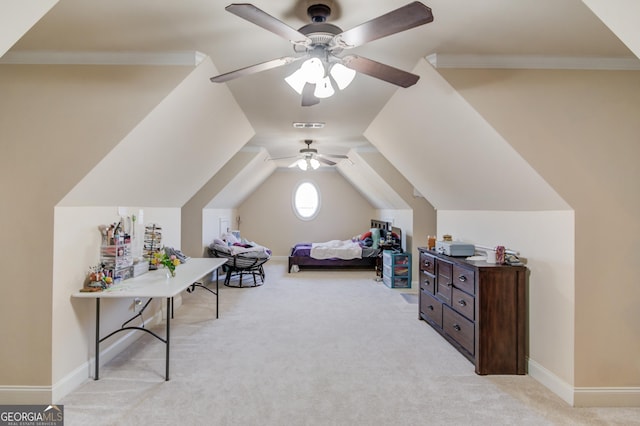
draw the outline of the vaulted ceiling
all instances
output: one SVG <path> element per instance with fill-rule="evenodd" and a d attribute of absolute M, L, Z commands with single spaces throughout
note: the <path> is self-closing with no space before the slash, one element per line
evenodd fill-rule
<path fill-rule="evenodd" d="M 278 57 L 295 55 L 289 41 L 225 11 L 228 2 L 220 0 L 190 0 L 171 2 L 114 0 L 107 2 L 78 0 L 40 1 L 27 8 L 20 0 L 8 0 L 2 4 L 3 28 L 0 63 L 118 64 L 163 66 L 170 64 L 193 67 L 207 57 L 211 64 L 188 77 L 206 80 L 212 76 Z M 638 58 L 592 11 L 603 4 L 597 0 L 489 0 L 481 2 L 466 0 L 434 0 L 424 3 L 433 10 L 434 22 L 380 39 L 353 49 L 354 53 L 421 75 L 423 80 L 431 71 L 419 72 L 426 56 L 439 66 L 474 67 L 487 62 L 541 64 L 603 64 L 603 59 L 626 64 Z M 373 148 L 380 126 L 372 125 L 394 94 L 405 98 L 417 93 L 415 87 L 403 89 L 362 74 L 346 89 L 312 107 L 301 107 L 299 96 L 282 80 L 298 66 L 291 64 L 220 84 L 207 82 L 211 86 L 225 86 L 243 116 L 238 129 L 226 129 L 226 135 L 245 135 L 248 148 L 263 149 L 264 155 L 271 158 L 296 155 L 306 139 L 313 139 L 319 152 L 341 154 Z M 362 0 L 322 1 L 332 8 L 330 22 L 345 30 L 407 4 L 405 0 L 368 1 Z M 256 6 L 296 29 L 308 23 L 307 7 L 320 1 L 292 0 L 288 2 L 257 2 Z M 323 122 L 323 129 L 295 129 L 292 122 Z M 426 183 L 419 189 L 436 198 L 439 192 Z M 353 172 L 342 171 L 354 184 L 359 180 Z M 227 159 L 237 150 L 233 147 L 218 158 Z M 205 172 L 195 178 L 201 186 L 207 179 Z M 401 114 L 385 123 L 404 121 Z M 193 123 L 186 119 L 181 124 L 187 127 Z M 409 159 L 412 151 L 400 152 Z M 203 89 L 191 88 L 195 96 Z M 289 160 L 275 165 L 287 166 Z M 398 164 L 399 158 L 393 158 L 391 163 Z M 368 173 L 365 166 L 358 173 Z"/>
<path fill-rule="evenodd" d="M 188 0 L 172 2 L 113 0 L 106 2 L 79 0 L 61 0 L 11 48 L 10 53 L 72 52 L 85 54 L 88 62 L 102 54 L 131 53 L 133 62 L 145 60 L 142 55 L 197 51 L 209 56 L 221 73 L 275 58 L 294 55 L 291 42 L 225 11 L 230 0 Z M 433 10 L 434 22 L 368 43 L 349 51 L 409 71 L 420 59 L 432 54 L 520 55 L 536 55 L 556 57 L 633 57 L 632 53 L 591 11 L 581 0 L 488 0 L 480 2 L 467 0 L 434 0 L 423 2 Z M 282 80 L 299 64 L 292 64 L 226 83 L 256 132 L 251 144 L 265 147 L 274 158 L 294 154 L 303 146 L 302 140 L 309 138 L 316 140 L 320 151 L 345 153 L 351 148 L 368 144 L 362 133 L 397 88 L 391 84 L 360 74 L 347 89 L 313 107 L 301 108 L 299 96 Z M 315 1 L 292 0 L 283 2 L 255 2 L 256 6 L 294 28 L 308 24 L 307 4 L 326 3 L 334 10 L 328 21 L 346 30 L 406 4 L 407 0 L 371 1 L 367 0 Z M 325 122 L 326 128 L 319 130 L 292 129 L 293 121 Z"/>

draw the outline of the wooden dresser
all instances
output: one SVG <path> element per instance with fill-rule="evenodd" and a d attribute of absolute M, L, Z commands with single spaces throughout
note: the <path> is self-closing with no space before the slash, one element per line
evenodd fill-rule
<path fill-rule="evenodd" d="M 525 344 L 526 340 L 526 293 L 527 271 L 526 267 L 489 264 L 483 261 L 468 261 L 463 258 L 450 257 L 419 246 L 419 318 L 426 321 L 461 353 L 474 364 L 476 373 L 481 375 L 492 374 L 526 374 Z"/>

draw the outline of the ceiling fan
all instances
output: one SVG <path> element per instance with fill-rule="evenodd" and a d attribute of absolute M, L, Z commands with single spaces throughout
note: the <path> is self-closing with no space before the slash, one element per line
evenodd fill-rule
<path fill-rule="evenodd" d="M 298 166 L 301 170 L 306 170 L 310 168 L 317 169 L 320 165 L 320 163 L 330 166 L 338 164 L 328 158 L 343 159 L 349 160 L 348 155 L 332 154 L 319 154 L 317 149 L 311 147 L 313 140 L 306 139 L 304 142 L 306 144 L 306 148 L 300 149 L 298 155 L 294 156 L 275 158 L 271 158 L 271 160 L 280 160 L 294 158 L 298 159 L 288 166 L 290 168 Z"/>
<path fill-rule="evenodd" d="M 357 55 L 338 56 L 343 50 L 353 48 L 374 40 L 413 28 L 433 21 L 433 16 L 430 8 L 419 2 L 415 1 L 357 26 L 345 32 L 335 25 L 325 22 L 331 13 L 330 7 L 324 4 L 313 4 L 306 10 L 312 22 L 297 30 L 251 4 L 245 3 L 231 4 L 224 9 L 238 16 L 290 41 L 296 53 L 304 53 L 300 56 L 278 58 L 222 74 L 211 78 L 211 82 L 224 82 L 240 77 L 282 66 L 298 61 L 305 60 L 298 74 L 310 72 L 304 79 L 293 82 L 296 72 L 287 78 L 287 82 L 302 95 L 302 106 L 310 106 L 319 103 L 319 99 L 334 94 L 332 80 L 341 90 L 349 84 L 356 71 L 405 88 L 418 82 L 419 76 L 379 62 Z M 343 80 L 342 74 L 348 74 Z"/>

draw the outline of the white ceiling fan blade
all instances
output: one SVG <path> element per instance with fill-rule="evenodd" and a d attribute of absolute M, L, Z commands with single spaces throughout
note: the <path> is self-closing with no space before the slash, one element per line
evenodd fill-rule
<path fill-rule="evenodd" d="M 335 45 L 341 48 L 346 49 L 356 47 L 371 41 L 407 30 L 433 21 L 433 15 L 430 8 L 419 2 L 415 1 L 397 9 L 380 16 L 337 35 L 334 41 Z"/>
<path fill-rule="evenodd" d="M 231 4 L 224 9 L 229 12 L 286 39 L 290 41 L 294 44 L 306 46 L 310 44 L 311 40 L 305 35 L 274 17 L 268 14 L 252 4 L 244 3 L 238 4 Z"/>
<path fill-rule="evenodd" d="M 295 155 L 297 156 L 290 156 L 280 157 L 272 158 L 268 158 L 265 160 L 273 161 L 284 160 L 294 158 L 299 158 L 299 156 Z"/>
<path fill-rule="evenodd" d="M 419 76 L 399 69 L 361 56 L 353 55 L 343 57 L 344 65 L 359 72 L 404 88 L 410 87 L 418 82 Z"/>
<path fill-rule="evenodd" d="M 335 162 L 322 157 L 316 156 L 316 159 L 320 162 L 330 166 L 333 166 L 337 164 Z"/>
<path fill-rule="evenodd" d="M 237 78 L 256 73 L 268 70 L 295 62 L 306 57 L 305 55 L 300 57 L 284 57 L 271 60 L 239 69 L 216 76 L 210 78 L 211 81 L 219 83 L 228 81 Z"/>
<path fill-rule="evenodd" d="M 338 158 L 341 159 L 348 159 L 348 156 L 344 155 L 336 154 L 317 154 L 318 157 Z"/>

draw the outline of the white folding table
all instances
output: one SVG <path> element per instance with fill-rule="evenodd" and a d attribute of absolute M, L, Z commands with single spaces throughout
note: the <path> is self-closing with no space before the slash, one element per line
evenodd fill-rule
<path fill-rule="evenodd" d="M 170 320 L 173 314 L 173 298 L 185 290 L 189 293 L 197 287 L 204 288 L 216 296 L 216 319 L 218 315 L 218 282 L 217 269 L 226 263 L 226 259 L 214 258 L 190 258 L 183 264 L 176 267 L 176 277 L 167 276 L 166 269 L 160 269 L 148 272 L 140 276 L 128 279 L 112 286 L 105 290 L 96 292 L 77 292 L 71 295 L 76 298 L 96 299 L 95 348 L 95 380 L 99 380 L 99 347 L 100 343 L 115 334 L 127 330 L 139 330 L 149 333 L 166 345 L 166 357 L 165 380 L 169 380 L 170 345 Z M 167 307 L 166 320 L 166 334 L 165 339 L 152 331 L 143 327 L 127 326 L 128 323 L 141 314 L 144 309 L 122 325 L 122 327 L 110 333 L 104 337 L 100 339 L 100 302 L 101 298 L 149 298 L 145 308 L 153 298 L 166 298 Z M 216 290 L 214 291 L 198 281 L 216 271 Z"/>

